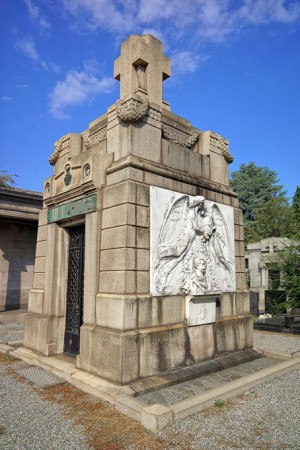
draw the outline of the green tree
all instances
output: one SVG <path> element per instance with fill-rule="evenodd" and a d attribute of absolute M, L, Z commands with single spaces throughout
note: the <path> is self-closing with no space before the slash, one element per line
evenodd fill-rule
<path fill-rule="evenodd" d="M 8 172 L 4 170 L 1 170 L 0 173 L 0 187 L 10 188 L 16 184 L 14 178 L 18 176 L 14 174 L 8 174 Z"/>
<path fill-rule="evenodd" d="M 285 197 L 286 192 L 282 190 L 283 186 L 279 184 L 277 173 L 271 170 L 267 167 L 259 167 L 253 162 L 246 164 L 241 164 L 239 171 L 232 172 L 231 176 L 230 185 L 233 190 L 238 193 L 239 197 L 240 206 L 243 212 L 245 224 L 250 224 L 256 221 L 258 209 L 262 207 L 266 202 L 275 197 Z"/>
<path fill-rule="evenodd" d="M 294 219 L 296 231 L 295 233 L 295 237 L 300 240 L 300 188 L 298 185 L 295 192 L 292 202 L 292 206 L 294 213 Z"/>
<path fill-rule="evenodd" d="M 291 207 L 287 198 L 279 197 L 273 197 L 257 209 L 256 214 L 256 219 L 254 227 L 260 239 L 271 237 L 281 237 L 294 238 L 296 231 L 296 227 L 294 219 L 294 209 Z"/>
<path fill-rule="evenodd" d="M 278 253 L 280 272 L 281 270 L 281 287 L 285 290 L 287 295 L 286 308 L 300 308 L 300 241 L 296 241 L 295 245 L 288 247 Z"/>

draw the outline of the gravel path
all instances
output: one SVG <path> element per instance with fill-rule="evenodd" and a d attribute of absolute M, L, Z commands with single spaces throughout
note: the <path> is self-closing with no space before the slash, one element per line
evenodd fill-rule
<path fill-rule="evenodd" d="M 213 407 L 203 412 L 189 417 L 162 431 L 159 436 L 167 438 L 176 433 L 180 437 L 184 435 L 188 444 L 188 449 L 236 449 L 259 450 L 291 449 L 300 450 L 300 370 L 295 370 L 256 387 L 236 398 L 225 402 L 222 408 Z M 254 331 L 254 347 L 264 350 L 289 354 L 300 352 L 300 336 L 296 336 Z"/>
<path fill-rule="evenodd" d="M 186 436 L 188 444 L 188 449 L 245 449 L 249 450 L 276 449 L 287 449 L 300 450 L 300 431 L 299 427 L 300 407 L 300 371 L 297 370 L 275 379 L 255 388 L 243 395 L 230 401 L 225 402 L 222 408 L 213 407 L 201 413 L 191 416 L 184 420 L 178 422 L 173 426 L 160 433 L 161 437 L 167 438 L 173 433 Z"/>
<path fill-rule="evenodd" d="M 149 436 L 149 446 L 136 445 L 136 438 L 133 434 L 131 446 L 118 446 L 96 447 L 100 450 L 112 448 L 117 449 L 163 449 L 167 450 L 212 449 L 245 449 L 250 450 L 281 449 L 300 450 L 300 430 L 299 426 L 300 408 L 300 370 L 295 370 L 252 389 L 239 397 L 224 402 L 224 407 L 214 407 L 178 422 L 160 433 L 161 443 L 156 445 L 153 437 Z M 29 449 L 34 450 L 89 450 L 86 433 L 83 426 L 77 424 L 70 418 L 66 418 L 64 405 L 44 400 L 33 387 L 26 382 L 22 383 L 6 371 L 9 366 L 0 363 L 0 449 L 7 450 Z M 300 352 L 300 336 L 295 336 L 254 331 L 254 344 L 256 348 L 290 354 Z M 19 324 L 0 325 L 0 340 L 7 342 L 21 339 L 22 329 Z M 96 424 L 96 430 L 103 434 L 102 425 L 98 429 Z M 116 432 L 121 434 L 125 432 L 121 427 Z"/>
<path fill-rule="evenodd" d="M 86 445 L 82 427 L 77 425 L 71 420 L 67 419 L 63 416 L 64 407 L 60 405 L 45 401 L 26 383 L 22 383 L 18 381 L 13 377 L 6 374 L 7 366 L 0 364 L 0 446 L 1 450 L 67 450 L 86 450 L 90 447 Z"/>
<path fill-rule="evenodd" d="M 253 342 L 254 348 L 260 349 L 262 350 L 283 353 L 290 355 L 300 352 L 300 335 L 293 335 L 274 333 L 254 331 L 253 338 Z"/>
<path fill-rule="evenodd" d="M 7 342 L 7 343 L 15 341 L 21 341 L 23 340 L 24 328 L 24 324 L 22 323 L 9 323 L 7 324 L 0 324 L 0 341 Z"/>

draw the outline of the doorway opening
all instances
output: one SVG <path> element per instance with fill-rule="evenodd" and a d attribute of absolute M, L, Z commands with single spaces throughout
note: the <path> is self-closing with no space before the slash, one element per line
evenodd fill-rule
<path fill-rule="evenodd" d="M 84 264 L 85 242 L 85 225 L 81 225 L 68 229 L 70 237 L 69 246 L 68 279 L 67 290 L 66 323 L 64 343 L 64 352 L 74 356 L 80 353 L 80 328 L 83 322 L 84 283 Z"/>

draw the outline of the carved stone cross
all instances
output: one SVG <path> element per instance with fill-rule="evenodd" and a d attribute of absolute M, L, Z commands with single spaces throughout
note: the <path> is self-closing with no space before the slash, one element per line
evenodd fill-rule
<path fill-rule="evenodd" d="M 120 98 L 124 99 L 128 96 L 133 93 L 140 95 L 144 98 L 148 97 L 148 100 L 155 103 L 160 106 L 165 106 L 162 97 L 162 85 L 164 80 L 171 76 L 170 59 L 163 54 L 162 47 L 162 43 L 151 35 L 148 34 L 143 36 L 136 35 L 132 35 L 121 45 L 121 55 L 115 60 L 114 69 L 114 78 L 120 81 Z"/>

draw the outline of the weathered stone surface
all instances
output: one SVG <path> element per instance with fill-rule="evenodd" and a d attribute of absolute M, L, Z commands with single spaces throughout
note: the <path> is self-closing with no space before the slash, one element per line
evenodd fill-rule
<path fill-rule="evenodd" d="M 186 355 L 186 346 L 187 342 L 185 329 L 183 326 L 175 327 L 170 326 L 168 327 L 161 327 L 161 329 L 151 329 L 140 334 L 140 377 L 146 377 L 156 373 L 168 371 L 185 365 Z"/>
<path fill-rule="evenodd" d="M 252 346 L 251 321 L 249 314 L 249 298 L 245 282 L 243 221 L 236 194 L 231 191 L 228 180 L 228 165 L 232 160 L 226 139 L 210 131 L 202 132 L 185 119 L 169 111 L 169 106 L 162 97 L 162 80 L 170 75 L 170 61 L 162 54 L 162 43 L 150 35 L 142 36 L 133 35 L 123 43 L 121 56 L 115 61 L 115 77 L 120 80 L 121 98 L 80 134 L 66 134 L 57 142 L 51 160 L 55 172 L 44 183 L 44 209 L 40 215 L 33 290 L 29 293 L 29 314 L 25 326 L 25 346 L 47 355 L 64 352 L 64 337 L 73 342 L 78 367 L 118 384 L 125 384 L 159 373 L 191 365 L 223 353 L 232 352 Z M 68 209 L 76 202 L 83 203 L 90 198 L 95 198 L 94 208 L 89 211 L 83 209 L 56 217 L 52 224 L 47 220 L 49 208 Z M 168 411 L 149 410 L 144 413 L 145 423 L 151 421 L 151 429 L 157 429 L 172 419 Z M 69 246 L 77 226 L 84 227 L 84 241 L 76 241 L 69 256 Z M 153 200 L 153 192 L 167 192 Z M 83 298 L 83 316 L 79 303 Z M 186 298 L 189 293 L 197 299 Z"/>
<path fill-rule="evenodd" d="M 187 363 L 191 364 L 199 362 L 203 360 L 211 359 L 215 356 L 216 348 L 215 343 L 214 328 L 214 324 L 208 324 L 206 325 L 188 327 L 187 331 L 188 335 L 189 351 L 189 358 L 187 359 Z"/>
<path fill-rule="evenodd" d="M 118 297 L 111 295 L 98 294 L 96 301 L 96 325 L 103 327 L 106 327 L 119 330 L 131 330 L 137 328 L 137 302 L 140 300 L 135 296 L 126 296 Z"/>
<path fill-rule="evenodd" d="M 97 327 L 83 326 L 81 329 L 81 351 L 78 360 L 78 366 L 85 370 L 93 373 L 101 377 L 112 381 L 118 384 L 125 384 L 138 379 L 138 340 L 135 333 L 119 333 L 103 329 Z"/>
<path fill-rule="evenodd" d="M 184 312 L 184 300 L 182 296 L 176 296 L 156 297 L 147 295 L 138 299 L 139 304 L 138 327 L 141 328 L 146 328 L 167 325 L 177 323 L 183 323 L 185 319 Z"/>

